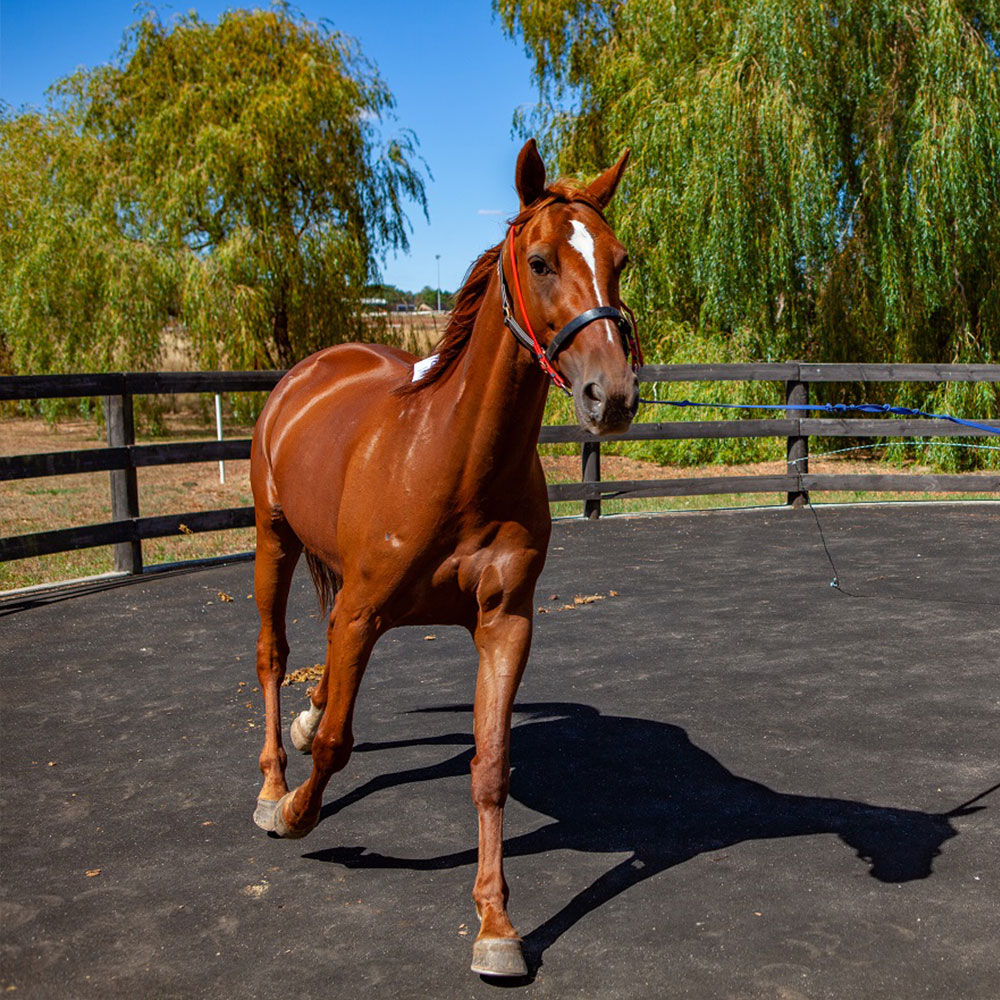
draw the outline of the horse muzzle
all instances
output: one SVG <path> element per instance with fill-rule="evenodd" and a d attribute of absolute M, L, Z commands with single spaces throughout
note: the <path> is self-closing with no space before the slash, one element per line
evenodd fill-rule
<path fill-rule="evenodd" d="M 603 435 L 623 433 L 628 429 L 637 412 L 639 401 L 638 377 L 633 371 L 629 370 L 618 376 L 611 376 L 601 372 L 591 379 L 581 380 L 579 387 L 573 394 L 576 414 L 581 427 L 592 434 Z"/>

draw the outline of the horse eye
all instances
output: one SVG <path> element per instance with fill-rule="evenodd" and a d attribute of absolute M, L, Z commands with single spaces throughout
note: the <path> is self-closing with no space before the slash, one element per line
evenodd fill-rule
<path fill-rule="evenodd" d="M 540 258 L 531 258 L 529 262 L 529 266 L 533 273 L 540 276 L 550 272 L 550 270 L 545 262 Z"/>

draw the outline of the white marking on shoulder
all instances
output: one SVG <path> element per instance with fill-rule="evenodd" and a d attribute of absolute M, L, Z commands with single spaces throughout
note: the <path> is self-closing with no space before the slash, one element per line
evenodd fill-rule
<path fill-rule="evenodd" d="M 434 354 L 414 364 L 411 382 L 416 382 L 424 377 L 438 360 L 438 354 Z"/>

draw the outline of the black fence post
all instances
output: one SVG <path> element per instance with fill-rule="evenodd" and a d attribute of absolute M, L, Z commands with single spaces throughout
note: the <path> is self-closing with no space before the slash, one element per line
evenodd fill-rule
<path fill-rule="evenodd" d="M 108 446 L 125 447 L 135 444 L 133 401 L 132 395 L 126 391 L 121 395 L 111 395 L 104 398 Z M 137 476 L 135 466 L 130 463 L 125 470 L 111 470 L 110 477 L 112 520 L 119 521 L 138 518 L 139 512 Z M 113 546 L 115 570 L 139 575 L 143 568 L 141 542 L 137 539 L 132 541 L 117 543 Z"/>
<path fill-rule="evenodd" d="M 796 475 L 808 473 L 808 435 L 790 435 L 787 439 L 787 474 Z M 786 405 L 793 406 L 807 405 L 809 401 L 809 390 L 808 383 L 796 380 L 785 381 Z M 787 504 L 798 509 L 809 503 L 809 493 L 803 490 L 796 490 L 787 493 Z M 803 411 L 788 409 L 785 417 L 796 421 L 797 426 L 803 415 Z"/>
<path fill-rule="evenodd" d="M 582 482 L 587 483 L 601 481 L 600 468 L 600 442 L 583 442 L 581 455 L 582 463 Z M 601 501 L 599 497 L 584 500 L 583 516 L 587 519 L 598 519 L 601 515 Z"/>

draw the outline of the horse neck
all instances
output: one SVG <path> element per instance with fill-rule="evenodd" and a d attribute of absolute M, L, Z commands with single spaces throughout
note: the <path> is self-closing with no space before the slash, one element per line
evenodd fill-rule
<path fill-rule="evenodd" d="M 482 463 L 494 474 L 504 468 L 517 468 L 534 459 L 538 435 L 544 412 L 549 380 L 528 353 L 504 326 L 497 280 L 493 279 L 485 294 L 466 349 L 440 401 L 452 409 L 454 424 L 467 450 L 466 465 Z"/>

